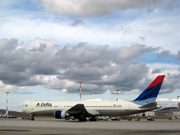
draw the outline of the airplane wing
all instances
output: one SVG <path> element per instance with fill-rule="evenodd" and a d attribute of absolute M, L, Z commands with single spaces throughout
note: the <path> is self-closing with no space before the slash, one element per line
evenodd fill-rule
<path fill-rule="evenodd" d="M 78 104 L 74 106 L 73 107 L 66 111 L 69 115 L 70 116 L 74 116 L 74 117 L 79 119 L 81 121 L 85 121 L 86 117 L 88 117 L 92 116 L 86 109 L 84 106 L 84 104 Z"/>

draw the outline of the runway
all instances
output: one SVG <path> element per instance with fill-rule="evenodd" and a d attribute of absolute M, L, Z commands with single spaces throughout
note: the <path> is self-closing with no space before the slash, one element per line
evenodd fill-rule
<path fill-rule="evenodd" d="M 0 119 L 0 134 L 3 135 L 51 135 L 49 134 L 58 135 L 89 135 L 93 134 L 108 135 L 120 135 L 124 134 L 129 135 L 155 135 L 153 134 L 160 135 L 179 135 L 180 133 L 180 120 L 162 120 L 148 121 L 144 120 L 138 121 L 129 121 L 125 120 L 117 121 L 113 121 L 109 120 L 109 121 L 87 122 L 69 121 L 53 119 L 47 119 L 39 118 L 41 119 L 36 119 L 35 121 L 16 119 Z"/>

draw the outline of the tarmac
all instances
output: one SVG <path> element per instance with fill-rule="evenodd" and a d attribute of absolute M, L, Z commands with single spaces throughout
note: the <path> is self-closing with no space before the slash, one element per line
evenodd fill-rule
<path fill-rule="evenodd" d="M 1 119 L 0 120 L 0 135 L 93 135 L 125 135 L 123 134 L 130 135 L 180 135 L 180 120 L 167 120 L 155 119 L 155 121 L 148 121 L 144 119 L 139 121 L 132 120 L 132 121 L 123 120 L 117 121 L 96 121 L 98 122 L 92 121 L 84 122 L 60 120 L 56 119 L 52 119 L 38 118 L 34 121 L 28 120 L 23 120 L 19 118 L 17 119 L 7 119 L 3 118 Z"/>

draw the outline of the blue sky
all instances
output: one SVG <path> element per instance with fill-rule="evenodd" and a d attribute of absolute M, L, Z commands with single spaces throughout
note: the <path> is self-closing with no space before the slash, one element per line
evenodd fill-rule
<path fill-rule="evenodd" d="M 0 108 L 5 108 L 6 104 L 6 96 L 5 91 L 9 91 L 9 110 L 15 110 L 22 111 L 23 106 L 30 101 L 52 101 L 79 100 L 79 86 L 78 81 L 84 81 L 83 88 L 83 99 L 86 100 L 92 99 L 115 100 L 117 96 L 113 93 L 115 89 L 121 89 L 119 98 L 125 100 L 134 100 L 148 85 L 157 75 L 162 74 L 166 75 L 158 100 L 159 103 L 164 106 L 176 106 L 176 99 L 180 92 L 180 49 L 179 45 L 180 41 L 180 2 L 177 0 L 172 1 L 168 0 L 159 0 L 155 1 L 147 0 L 129 0 L 125 1 L 121 0 L 106 0 L 102 1 L 90 0 L 63 0 L 59 1 L 55 0 L 21 0 L 17 1 L 9 0 L 4 1 L 0 0 L 0 100 Z"/>

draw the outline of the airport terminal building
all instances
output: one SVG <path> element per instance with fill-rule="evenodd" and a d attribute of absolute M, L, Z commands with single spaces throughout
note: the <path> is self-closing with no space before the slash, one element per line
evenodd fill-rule
<path fill-rule="evenodd" d="M 177 116 L 177 107 L 165 107 L 167 108 L 163 108 L 158 110 L 153 111 L 149 111 L 142 113 L 136 114 L 133 116 Z"/>
<path fill-rule="evenodd" d="M 177 107 L 168 107 L 155 111 L 155 115 L 158 116 L 177 116 Z"/>

